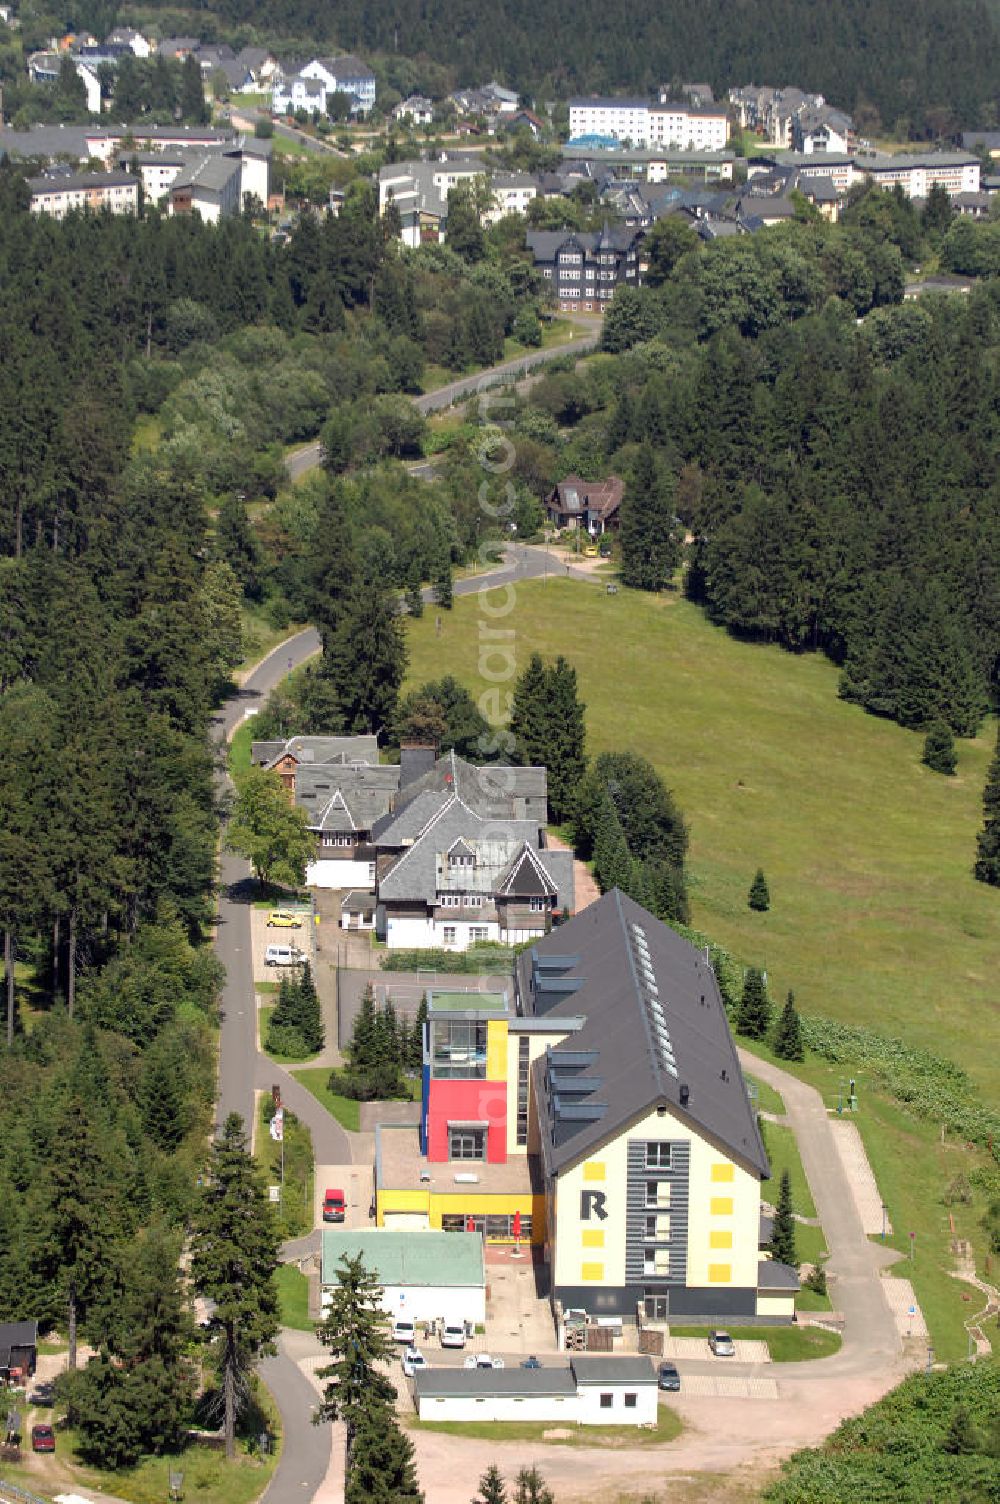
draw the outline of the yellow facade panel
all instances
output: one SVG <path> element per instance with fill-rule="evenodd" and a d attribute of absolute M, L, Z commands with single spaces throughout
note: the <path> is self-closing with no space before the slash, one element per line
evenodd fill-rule
<path fill-rule="evenodd" d="M 604 1263 L 586 1262 L 581 1265 L 581 1277 L 584 1282 L 603 1282 L 605 1271 Z"/>
<path fill-rule="evenodd" d="M 732 1278 L 732 1266 L 728 1263 L 724 1264 L 720 1263 L 710 1263 L 708 1266 L 708 1278 L 710 1283 L 730 1283 Z"/>
<path fill-rule="evenodd" d="M 604 1248 L 605 1244 L 605 1235 L 603 1229 L 596 1229 L 592 1230 L 586 1229 L 582 1233 L 582 1244 L 584 1248 Z"/>
<path fill-rule="evenodd" d="M 710 1213 L 717 1216 L 733 1214 L 733 1197 L 712 1197 L 710 1201 Z"/>
<path fill-rule="evenodd" d="M 721 1163 L 717 1162 L 712 1164 L 711 1169 L 711 1181 L 718 1183 L 726 1183 L 733 1182 L 735 1177 L 734 1166 L 730 1163 Z"/>
<path fill-rule="evenodd" d="M 487 1046 L 486 1079 L 490 1081 L 507 1081 L 507 1053 L 508 1025 L 505 1020 L 489 1019 L 487 1026 Z"/>
<path fill-rule="evenodd" d="M 713 1230 L 709 1236 L 709 1245 L 711 1249 L 731 1249 L 733 1245 L 733 1235 L 731 1231 Z"/>
<path fill-rule="evenodd" d="M 584 1163 L 583 1170 L 583 1178 L 585 1182 L 603 1182 L 606 1178 L 606 1167 L 603 1162 L 593 1161 L 589 1161 Z"/>

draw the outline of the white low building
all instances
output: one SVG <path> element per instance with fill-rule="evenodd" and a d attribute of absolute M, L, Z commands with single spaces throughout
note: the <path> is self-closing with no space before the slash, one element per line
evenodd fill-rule
<path fill-rule="evenodd" d="M 404 1317 L 415 1322 L 437 1322 L 444 1318 L 473 1327 L 485 1323 L 486 1311 L 483 1240 L 479 1233 L 399 1230 L 386 1227 L 353 1231 L 324 1227 L 322 1243 L 321 1300 L 324 1313 L 338 1280 L 338 1268 L 343 1258 L 361 1256 L 367 1269 L 373 1271 L 383 1290 L 382 1308 L 394 1319 Z"/>
<path fill-rule="evenodd" d="M 420 1421 L 479 1422 L 551 1422 L 559 1424 L 655 1426 L 658 1418 L 658 1393 L 656 1373 L 649 1357 L 574 1355 L 569 1364 L 535 1369 L 510 1368 L 468 1370 L 433 1366 L 414 1375 L 413 1388 L 416 1410 Z"/>

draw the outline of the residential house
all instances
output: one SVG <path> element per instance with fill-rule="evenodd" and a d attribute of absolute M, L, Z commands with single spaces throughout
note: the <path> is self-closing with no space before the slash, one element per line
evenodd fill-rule
<path fill-rule="evenodd" d="M 253 81 L 254 88 L 260 90 L 271 85 L 278 70 L 277 59 L 267 48 L 246 46 L 237 53 L 236 60 L 247 69 Z"/>
<path fill-rule="evenodd" d="M 794 149 L 807 155 L 822 153 L 852 153 L 856 147 L 852 118 L 845 113 L 824 105 L 818 108 L 805 107 L 794 118 L 792 124 L 792 142 Z"/>
<path fill-rule="evenodd" d="M 70 173 L 63 175 L 46 175 L 30 178 L 27 183 L 31 194 L 30 210 L 34 213 L 43 213 L 59 219 L 76 210 L 107 211 L 118 214 L 138 212 L 138 179 L 130 173 L 118 171 L 103 173 Z"/>
<path fill-rule="evenodd" d="M 545 123 L 536 113 L 527 109 L 520 109 L 509 118 L 508 125 L 511 130 L 526 129 L 537 140 L 545 128 Z"/>
<path fill-rule="evenodd" d="M 127 46 L 134 56 L 141 59 L 147 58 L 151 55 L 152 49 L 148 40 L 139 32 L 127 27 L 117 28 L 110 32 L 105 40 L 109 44 Z"/>
<path fill-rule="evenodd" d="M 284 114 L 290 110 L 305 109 L 312 113 L 327 114 L 330 96 L 340 93 L 348 97 L 350 114 L 364 117 L 371 111 L 375 101 L 375 75 L 369 67 L 352 54 L 338 58 L 316 58 L 307 63 L 290 79 L 275 80 L 272 97 L 273 114 Z"/>
<path fill-rule="evenodd" d="M 472 1328 L 486 1322 L 486 1288 L 483 1239 L 478 1234 L 463 1232 L 452 1234 L 429 1231 L 417 1239 L 402 1231 L 373 1229 L 351 1230 L 323 1227 L 320 1277 L 321 1309 L 325 1313 L 338 1282 L 342 1259 L 362 1257 L 366 1268 L 372 1272 L 381 1290 L 381 1307 L 392 1319 L 404 1315 L 412 1321 L 433 1322 L 445 1318 Z"/>
<path fill-rule="evenodd" d="M 206 222 L 217 223 L 221 218 L 240 213 L 241 207 L 241 164 L 238 158 L 219 155 L 205 155 L 186 166 L 176 177 L 170 189 L 170 213 L 182 215 L 196 213 Z"/>
<path fill-rule="evenodd" d="M 515 945 L 548 931 L 556 914 L 572 911 L 574 899 L 572 853 L 546 848 L 547 801 L 545 768 L 475 767 L 451 751 L 420 776 L 403 783 L 392 811 L 374 825 L 372 837 L 376 850 L 376 932 L 390 947 L 463 949 L 486 940 Z"/>
<path fill-rule="evenodd" d="M 523 212 L 538 190 L 534 179 L 525 173 L 496 173 L 479 157 L 442 155 L 439 159 L 431 161 L 411 161 L 386 165 L 379 170 L 379 209 L 383 216 L 391 202 L 400 216 L 402 244 L 413 247 L 426 242 L 436 243 L 443 240 L 446 228 L 448 195 L 458 183 L 470 183 L 477 178 L 489 178 L 493 200 L 483 216 L 484 223 L 491 224 L 510 213 Z"/>
<path fill-rule="evenodd" d="M 40 85 L 53 85 L 59 80 L 63 55 L 52 51 L 34 52 L 28 59 L 28 75 L 31 82 Z M 71 57 L 77 74 L 83 84 L 86 95 L 86 108 L 89 114 L 101 114 L 101 90 L 95 64 L 92 68 L 87 62 Z"/>
<path fill-rule="evenodd" d="M 582 528 L 595 537 L 609 531 L 617 531 L 620 523 L 620 507 L 624 491 L 624 483 L 618 476 L 611 476 L 597 482 L 589 482 L 576 475 L 570 475 L 557 485 L 545 502 L 548 518 L 557 529 Z"/>
<path fill-rule="evenodd" d="M 434 118 L 434 106 L 432 101 L 427 97 L 417 94 L 412 94 L 395 106 L 392 112 L 393 118 L 399 121 L 405 121 L 412 125 L 419 126 L 431 125 Z"/>
<path fill-rule="evenodd" d="M 184 61 L 189 54 L 198 52 L 202 44 L 199 38 L 178 36 L 166 38 L 160 41 L 157 47 L 157 54 L 161 57 L 171 60 Z"/>
<path fill-rule="evenodd" d="M 533 256 L 535 266 L 551 287 L 557 306 L 563 311 L 602 311 L 613 297 L 618 286 L 623 284 L 637 286 L 640 281 L 639 253 L 642 231 L 626 227 L 606 228 L 600 232 L 528 231 L 527 244 Z"/>

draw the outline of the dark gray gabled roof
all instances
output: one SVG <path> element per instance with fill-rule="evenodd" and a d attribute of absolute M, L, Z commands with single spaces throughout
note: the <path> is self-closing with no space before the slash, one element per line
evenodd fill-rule
<path fill-rule="evenodd" d="M 439 856 L 449 850 L 460 837 L 472 842 L 489 840 L 491 847 L 504 842 L 504 865 L 524 842 L 537 843 L 539 829 L 538 822 L 481 816 L 469 808 L 456 793 L 448 797 L 418 835 L 379 880 L 379 898 L 392 900 L 415 899 L 433 901 L 437 891 Z M 381 833 L 376 839 L 378 845 L 388 844 Z M 544 859 L 553 853 L 538 853 Z"/>
<path fill-rule="evenodd" d="M 657 1376 L 651 1359 L 646 1356 L 583 1356 L 574 1354 L 570 1361 L 571 1367 L 580 1386 L 619 1384 L 653 1385 L 657 1384 Z"/>
<path fill-rule="evenodd" d="M 467 1398 L 480 1399 L 502 1397 L 510 1398 L 575 1397 L 577 1386 L 571 1367 L 566 1366 L 523 1369 L 519 1367 L 502 1369 L 474 1369 L 433 1367 L 417 1371 L 412 1379 L 417 1399 L 452 1398 Z"/>
<path fill-rule="evenodd" d="M 754 1174 L 767 1179 L 771 1171 L 747 1093 L 714 973 L 703 953 L 616 888 L 519 956 L 516 971 L 518 1011 L 528 1016 L 584 1015 L 586 1022 L 570 1044 L 553 1047 L 532 1066 L 540 1115 L 542 1157 L 548 1173 L 559 1173 L 661 1105 Z M 581 1070 L 571 1104 L 560 1099 L 560 1081 Z"/>
<path fill-rule="evenodd" d="M 371 831 L 376 822 L 387 812 L 398 785 L 399 770 L 397 766 L 353 764 L 346 766 L 332 764 L 300 765 L 296 774 L 296 803 L 307 812 L 309 829 L 332 832 Z"/>

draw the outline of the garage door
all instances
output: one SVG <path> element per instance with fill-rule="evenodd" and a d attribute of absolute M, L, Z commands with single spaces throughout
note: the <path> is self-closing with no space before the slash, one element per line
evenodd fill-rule
<path fill-rule="evenodd" d="M 423 1212 L 387 1212 L 384 1216 L 384 1229 L 411 1231 L 428 1230 L 430 1225 L 428 1213 Z"/>

